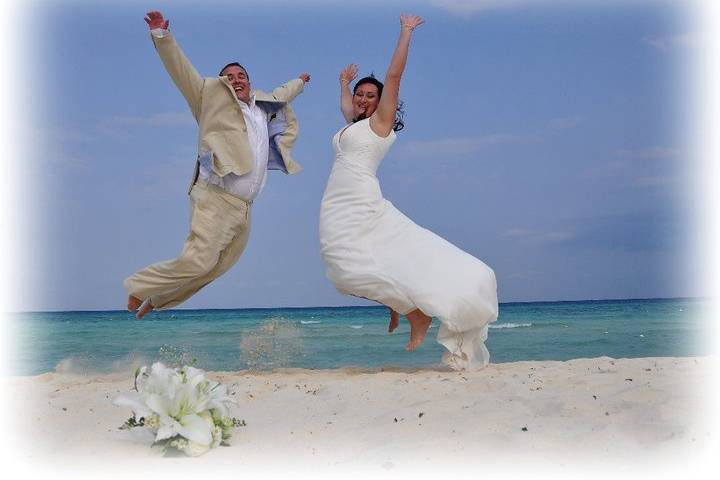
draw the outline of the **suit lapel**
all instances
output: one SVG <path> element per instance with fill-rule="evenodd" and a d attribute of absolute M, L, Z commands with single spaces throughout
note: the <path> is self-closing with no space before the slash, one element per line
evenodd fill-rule
<path fill-rule="evenodd" d="M 233 98 L 236 98 L 234 89 L 227 78 L 228 77 L 222 76 L 217 78 L 221 79 L 220 80 L 222 84 L 223 83 L 231 94 Z"/>

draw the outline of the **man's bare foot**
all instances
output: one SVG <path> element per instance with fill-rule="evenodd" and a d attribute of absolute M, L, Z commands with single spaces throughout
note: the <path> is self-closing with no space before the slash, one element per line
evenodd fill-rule
<path fill-rule="evenodd" d="M 140 306 L 142 302 L 141 300 L 136 297 L 129 295 L 128 297 L 127 306 L 127 310 L 131 312 L 137 310 Z"/>
<path fill-rule="evenodd" d="M 398 312 L 397 312 L 392 309 L 390 309 L 390 321 L 388 329 L 388 333 L 392 333 L 399 325 L 399 316 Z"/>
<path fill-rule="evenodd" d="M 146 300 L 142 302 L 136 315 L 136 319 L 141 319 L 148 313 L 153 310 L 154 306 L 152 304 L 149 297 Z"/>
<path fill-rule="evenodd" d="M 405 348 L 408 352 L 412 351 L 421 345 L 431 324 L 432 318 L 426 315 L 418 309 L 417 309 L 405 315 L 410 325 L 411 330 L 410 333 L 410 340 Z"/>

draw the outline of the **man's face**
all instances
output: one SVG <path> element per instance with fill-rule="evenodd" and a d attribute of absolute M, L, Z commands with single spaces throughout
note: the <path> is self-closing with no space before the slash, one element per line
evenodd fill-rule
<path fill-rule="evenodd" d="M 375 85 L 368 83 L 362 83 L 357 89 L 353 97 L 353 117 L 357 119 L 369 118 L 376 111 L 379 101 L 378 89 Z"/>
<path fill-rule="evenodd" d="M 249 104 L 250 100 L 250 94 L 251 88 L 249 79 L 245 70 L 237 66 L 233 65 L 225 69 L 222 74 L 227 77 L 235 92 L 237 99 L 243 102 Z"/>

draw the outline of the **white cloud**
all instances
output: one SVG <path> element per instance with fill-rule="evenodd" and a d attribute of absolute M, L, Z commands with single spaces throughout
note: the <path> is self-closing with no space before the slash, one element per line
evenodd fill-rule
<path fill-rule="evenodd" d="M 531 234 L 532 233 L 527 230 L 522 228 L 512 228 L 508 230 L 506 230 L 503 234 L 504 236 L 515 237 L 525 237 Z"/>
<path fill-rule="evenodd" d="M 576 233 L 566 230 L 560 230 L 541 232 L 516 227 L 507 230 L 502 234 L 504 236 L 524 241 L 536 243 L 551 243 L 562 242 L 576 237 Z"/>
<path fill-rule="evenodd" d="M 574 238 L 576 235 L 575 233 L 567 231 L 552 231 L 538 234 L 533 240 L 546 243 L 560 242 Z"/>
<path fill-rule="evenodd" d="M 654 47 L 659 50 L 665 52 L 677 48 L 691 48 L 699 46 L 701 43 L 701 35 L 696 32 L 691 32 L 667 37 L 647 36 L 642 38 L 643 42 Z"/>
<path fill-rule="evenodd" d="M 50 153 L 43 154 L 41 164 L 30 167 L 28 171 L 32 173 L 33 178 L 43 178 L 45 182 L 56 182 L 69 176 L 76 175 L 87 170 L 93 161 L 85 155 L 67 154 L 60 151 L 54 151 Z"/>
<path fill-rule="evenodd" d="M 39 163 L 29 163 L 24 168 L 33 175 L 47 175 L 51 177 L 58 175 L 57 169 L 67 172 L 75 172 L 85 169 L 89 163 L 87 156 L 85 144 L 97 141 L 97 136 L 79 129 L 67 128 L 38 128 L 33 136 L 38 148 L 38 155 L 43 161 Z M 81 150 L 80 155 L 75 151 L 78 146 Z"/>
<path fill-rule="evenodd" d="M 95 137 L 86 132 L 80 130 L 66 129 L 58 129 L 48 133 L 49 139 L 61 142 L 85 143 L 95 140 Z"/>
<path fill-rule="evenodd" d="M 39 128 L 34 131 L 34 138 L 47 149 L 56 149 L 65 144 L 70 143 L 88 143 L 97 140 L 95 135 L 83 130 L 75 128 L 64 128 L 51 127 L 47 128 Z"/>
<path fill-rule="evenodd" d="M 583 117 L 576 115 L 575 116 L 563 117 L 552 119 L 549 123 L 549 128 L 556 130 L 561 130 L 573 128 L 576 126 L 582 121 Z"/>
<path fill-rule="evenodd" d="M 110 123 L 117 125 L 144 126 L 169 126 L 194 125 L 195 121 L 190 113 L 179 113 L 170 112 L 166 113 L 160 113 L 147 116 L 113 116 Z"/>
<path fill-rule="evenodd" d="M 415 157 L 422 156 L 436 156 L 441 155 L 446 158 L 449 156 L 472 154 L 487 146 L 501 144 L 524 143 L 541 141 L 540 137 L 532 135 L 493 134 L 470 138 L 459 138 L 438 140 L 418 141 L 411 141 L 399 150 L 402 154 Z"/>
<path fill-rule="evenodd" d="M 156 158 L 134 172 L 135 183 L 133 187 L 135 194 L 140 195 L 144 198 L 165 199 L 177 198 L 178 194 L 184 194 L 189 186 L 194 166 L 194 155 L 185 156 L 181 154 L 172 154 L 161 158 Z"/>
<path fill-rule="evenodd" d="M 632 183 L 632 186 L 639 187 L 658 187 L 669 186 L 678 183 L 678 178 L 674 176 L 660 175 L 655 175 L 653 176 L 646 176 L 635 179 Z"/>
<path fill-rule="evenodd" d="M 516 272 L 508 274 L 506 277 L 509 280 L 519 280 L 528 279 L 539 276 L 545 273 L 541 271 L 526 271 L 524 272 Z"/>
<path fill-rule="evenodd" d="M 459 15 L 470 15 L 493 9 L 522 6 L 525 5 L 536 5 L 540 3 L 547 3 L 547 1 L 537 0 L 430 0 L 430 5 L 448 10 L 451 13 Z"/>
<path fill-rule="evenodd" d="M 672 3 L 672 0 L 429 0 L 429 5 L 446 10 L 452 14 L 463 16 L 467 16 L 475 14 L 480 14 L 490 10 L 517 8 L 540 7 L 569 7 L 576 8 L 579 6 L 603 6 L 616 5 L 627 6 L 641 4 L 657 4 L 665 1 L 665 3 Z"/>
<path fill-rule="evenodd" d="M 662 147 L 648 147 L 650 148 L 638 149 L 619 149 L 612 152 L 613 156 L 622 158 L 635 159 L 663 159 L 679 157 L 681 153 L 679 149 Z"/>
<path fill-rule="evenodd" d="M 400 173 L 392 175 L 391 177 L 394 183 L 408 185 L 414 185 L 421 184 L 422 182 L 420 177 L 416 175 L 412 175 L 405 171 L 405 172 Z"/>

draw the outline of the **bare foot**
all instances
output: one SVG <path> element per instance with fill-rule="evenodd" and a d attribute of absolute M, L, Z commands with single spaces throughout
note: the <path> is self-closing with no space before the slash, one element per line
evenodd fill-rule
<path fill-rule="evenodd" d="M 136 315 L 136 319 L 141 319 L 148 313 L 153 310 L 154 306 L 152 304 L 149 297 L 146 300 L 142 302 Z"/>
<path fill-rule="evenodd" d="M 398 312 L 397 312 L 392 309 L 390 309 L 390 321 L 388 329 L 388 333 L 392 333 L 399 325 L 399 316 Z"/>
<path fill-rule="evenodd" d="M 137 310 L 141 304 L 142 302 L 141 300 L 136 297 L 129 295 L 128 297 L 127 306 L 127 310 L 131 312 Z"/>
<path fill-rule="evenodd" d="M 418 309 L 406 314 L 411 329 L 410 334 L 410 340 L 405 348 L 408 352 L 412 351 L 421 345 L 431 324 L 432 318 L 426 315 Z"/>

